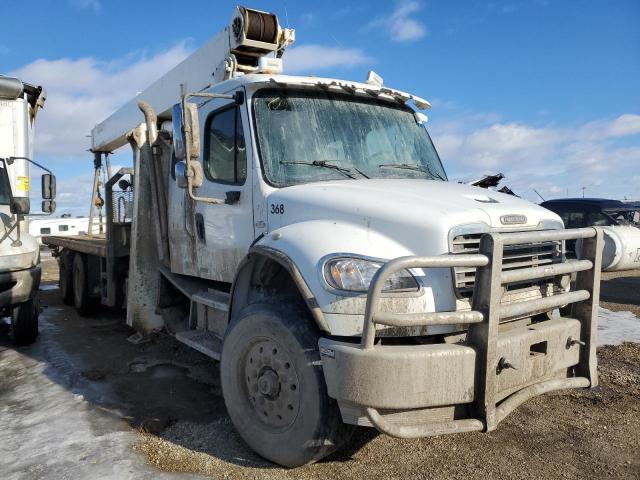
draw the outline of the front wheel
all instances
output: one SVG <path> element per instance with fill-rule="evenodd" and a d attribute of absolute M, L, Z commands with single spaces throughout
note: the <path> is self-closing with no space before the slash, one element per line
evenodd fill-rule
<path fill-rule="evenodd" d="M 318 348 L 318 332 L 308 315 L 303 310 L 268 304 L 257 304 L 246 307 L 234 321 L 225 338 L 221 361 L 221 380 L 223 394 L 227 410 L 236 429 L 247 444 L 264 458 L 287 467 L 295 467 L 319 460 L 338 448 L 350 437 L 355 427 L 343 424 L 337 403 L 327 395 Z"/>
<path fill-rule="evenodd" d="M 28 345 L 35 342 L 39 332 L 38 325 L 38 307 L 35 299 L 31 299 L 26 302 L 15 306 L 11 309 L 11 337 L 13 344 L 17 346 Z"/>

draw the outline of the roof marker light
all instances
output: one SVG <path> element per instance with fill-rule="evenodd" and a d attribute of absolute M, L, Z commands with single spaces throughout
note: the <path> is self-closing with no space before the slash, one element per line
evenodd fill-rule
<path fill-rule="evenodd" d="M 383 85 L 383 79 L 380 75 L 373 71 L 369 71 L 367 76 L 366 83 L 372 85 L 380 87 L 384 86 Z"/>

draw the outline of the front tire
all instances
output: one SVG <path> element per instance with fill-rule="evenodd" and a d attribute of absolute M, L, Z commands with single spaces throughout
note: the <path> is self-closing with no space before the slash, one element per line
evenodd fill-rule
<path fill-rule="evenodd" d="M 343 424 L 337 403 L 327 395 L 318 348 L 318 330 L 304 310 L 269 304 L 255 304 L 243 309 L 233 323 L 225 338 L 221 360 L 221 380 L 223 394 L 227 410 L 236 429 L 245 442 L 262 457 L 286 467 L 296 467 L 319 460 L 338 448 L 350 437 L 355 427 Z"/>
<path fill-rule="evenodd" d="M 14 345 L 19 346 L 32 344 L 36 339 L 39 333 L 38 324 L 38 310 L 37 301 L 33 298 L 24 303 L 14 306 L 11 311 L 11 338 Z"/>

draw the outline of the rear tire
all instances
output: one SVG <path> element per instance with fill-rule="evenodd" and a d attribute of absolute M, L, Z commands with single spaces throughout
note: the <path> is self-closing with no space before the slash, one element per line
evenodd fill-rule
<path fill-rule="evenodd" d="M 87 277 L 87 263 L 83 254 L 75 254 L 73 261 L 73 273 L 72 277 L 73 293 L 73 303 L 75 308 L 79 315 L 86 316 L 90 313 L 91 307 L 91 300 L 89 296 L 89 291 Z"/>
<path fill-rule="evenodd" d="M 22 304 L 14 306 L 11 311 L 11 338 L 14 345 L 19 346 L 32 344 L 36 339 L 39 333 L 38 324 L 38 311 L 37 300 L 33 298 Z"/>
<path fill-rule="evenodd" d="M 67 305 L 73 305 L 74 303 L 73 269 L 73 255 L 69 253 L 62 253 L 59 258 L 59 281 L 60 291 L 63 303 Z"/>
<path fill-rule="evenodd" d="M 318 350 L 319 332 L 304 310 L 285 305 L 255 304 L 243 309 L 233 323 L 225 338 L 221 360 L 221 380 L 223 394 L 227 410 L 236 429 L 245 442 L 262 457 L 286 467 L 296 467 L 319 460 L 342 446 L 356 428 L 343 423 L 337 403 L 328 396 Z"/>

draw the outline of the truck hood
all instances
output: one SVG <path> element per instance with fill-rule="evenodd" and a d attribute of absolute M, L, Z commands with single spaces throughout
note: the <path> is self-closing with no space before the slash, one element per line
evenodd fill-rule
<path fill-rule="evenodd" d="M 449 232 L 455 227 L 472 224 L 477 226 L 476 230 L 498 229 L 503 230 L 523 230 L 537 228 L 562 228 L 562 221 L 555 213 L 520 198 L 472 186 L 450 182 L 410 179 L 363 179 L 313 183 L 288 187 L 272 192 L 268 198 L 268 218 L 270 231 L 295 223 L 313 220 L 329 220 L 359 225 L 395 240 L 416 254 L 434 254 L 443 253 L 448 250 L 447 240 Z"/>

